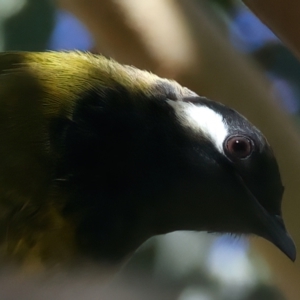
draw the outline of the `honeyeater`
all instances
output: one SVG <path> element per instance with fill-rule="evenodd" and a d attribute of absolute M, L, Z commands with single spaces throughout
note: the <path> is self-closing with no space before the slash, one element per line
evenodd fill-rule
<path fill-rule="evenodd" d="M 294 244 L 286 230 L 282 219 L 281 208 L 283 189 L 278 166 L 270 146 L 261 132 L 237 112 L 221 104 L 200 96 L 175 82 L 132 67 L 123 65 L 99 55 L 76 52 L 6 52 L 0 54 L 0 259 L 5 262 L 27 263 L 36 260 L 46 265 L 70 263 L 80 258 L 101 262 L 117 263 L 129 255 L 146 240 L 152 236 L 179 230 L 189 230 L 239 234 L 254 234 L 269 240 L 284 252 L 290 259 L 295 260 L 296 252 Z"/>

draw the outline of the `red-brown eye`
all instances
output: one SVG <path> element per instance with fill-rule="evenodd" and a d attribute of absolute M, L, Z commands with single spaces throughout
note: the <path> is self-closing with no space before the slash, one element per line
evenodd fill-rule
<path fill-rule="evenodd" d="M 234 159 L 244 159 L 248 157 L 252 154 L 253 150 L 253 142 L 248 137 L 236 135 L 235 136 L 231 136 L 226 139 L 224 145 L 224 151 L 227 156 Z"/>

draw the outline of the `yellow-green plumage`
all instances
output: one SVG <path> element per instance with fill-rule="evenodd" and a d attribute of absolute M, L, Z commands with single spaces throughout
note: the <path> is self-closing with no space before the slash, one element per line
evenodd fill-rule
<path fill-rule="evenodd" d="M 21 261 L 41 261 L 56 262 L 72 260 L 77 253 L 73 240 L 74 236 L 74 227 L 71 221 L 61 217 L 61 209 L 64 205 L 65 198 L 53 182 L 55 155 L 49 141 L 49 122 L 55 117 L 61 116 L 71 119 L 74 107 L 82 91 L 90 89 L 100 91 L 104 88 L 113 90 L 116 85 L 125 87 L 134 100 L 136 94 L 152 95 L 157 91 L 153 87 L 158 81 L 169 82 L 154 75 L 128 66 L 124 66 L 100 56 L 77 52 L 54 52 L 40 53 L 13 52 L 0 54 L 0 139 L 1 143 L 0 152 L 0 257 L 6 260 L 10 258 Z M 177 83 L 171 82 L 179 93 L 183 90 Z"/>

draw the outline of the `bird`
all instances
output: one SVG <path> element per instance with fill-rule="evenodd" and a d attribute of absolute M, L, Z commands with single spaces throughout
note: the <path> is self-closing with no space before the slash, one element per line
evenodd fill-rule
<path fill-rule="evenodd" d="M 36 261 L 46 266 L 70 264 L 81 258 L 101 263 L 117 264 L 129 256 L 150 237 L 179 230 L 202 231 L 240 235 L 257 235 L 271 242 L 292 260 L 296 260 L 296 248 L 283 222 L 281 204 L 284 190 L 277 161 L 271 147 L 262 133 L 243 116 L 229 107 L 201 96 L 172 80 L 161 78 L 149 72 L 119 63 L 102 55 L 76 51 L 56 52 L 16 52 L 0 52 L 0 261 L 17 263 L 25 265 Z"/>

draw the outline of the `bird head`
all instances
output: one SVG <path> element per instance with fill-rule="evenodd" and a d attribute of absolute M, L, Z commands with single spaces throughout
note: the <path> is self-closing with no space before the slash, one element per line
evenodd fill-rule
<path fill-rule="evenodd" d="M 174 109 L 175 116 L 189 137 L 194 140 L 192 151 L 188 154 L 192 160 L 190 166 L 197 175 L 193 175 L 192 178 L 199 178 L 199 183 L 195 182 L 189 177 L 194 186 L 198 185 L 199 191 L 195 192 L 196 189 L 189 186 L 191 193 L 191 199 L 197 200 L 197 194 L 205 193 L 204 214 L 202 220 L 205 220 L 206 224 L 201 224 L 206 231 L 227 232 L 239 234 L 255 234 L 269 240 L 294 261 L 296 256 L 295 246 L 290 236 L 287 232 L 282 218 L 281 205 L 284 189 L 282 184 L 277 162 L 271 148 L 263 134 L 244 117 L 234 110 L 216 102 L 195 95 L 182 98 L 176 101 L 172 100 L 168 101 L 169 105 Z M 197 224 L 190 225 L 196 228 Z M 195 215 L 190 220 L 196 219 Z M 190 218 L 187 213 L 186 218 Z M 183 207 L 179 208 L 184 211 Z"/>

